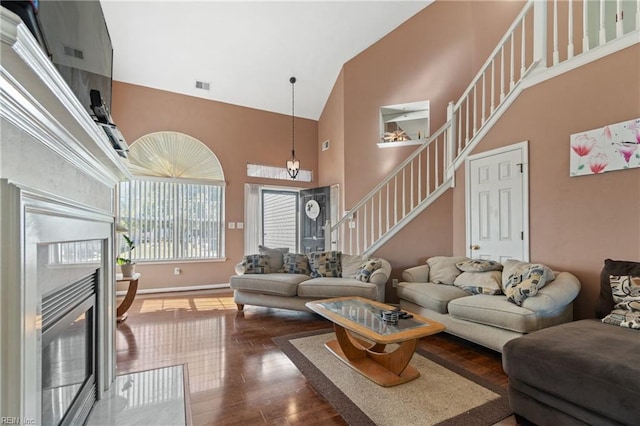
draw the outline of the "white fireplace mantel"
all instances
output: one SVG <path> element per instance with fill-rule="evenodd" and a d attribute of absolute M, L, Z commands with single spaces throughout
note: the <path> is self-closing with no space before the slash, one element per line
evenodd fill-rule
<path fill-rule="evenodd" d="M 37 357 L 32 353 L 39 344 L 39 313 L 34 307 L 41 296 L 30 282 L 29 269 L 34 260 L 28 257 L 29 227 L 24 218 L 24 212 L 30 209 L 43 217 L 56 215 L 72 225 L 62 232 L 63 237 L 74 234 L 81 228 L 72 224 L 78 223 L 90 229 L 87 236 L 105 240 L 104 265 L 98 302 L 97 331 L 100 337 L 98 344 L 98 396 L 111 385 L 115 371 L 115 275 L 112 244 L 115 214 L 115 187 L 121 181 L 131 179 L 131 175 L 102 130 L 94 122 L 17 15 L 0 6 L 0 340 L 0 414 L 23 422 L 38 418 L 38 393 L 32 389 L 37 379 Z"/>

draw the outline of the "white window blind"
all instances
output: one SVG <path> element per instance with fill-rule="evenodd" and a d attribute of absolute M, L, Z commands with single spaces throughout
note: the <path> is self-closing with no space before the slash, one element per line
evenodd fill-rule
<path fill-rule="evenodd" d="M 129 230 L 129 236 L 137 247 L 131 253 L 132 261 L 160 261 L 192 259 L 210 259 L 224 257 L 222 225 L 223 221 L 223 211 L 224 187 L 215 184 L 191 183 L 170 179 L 140 179 L 120 184 L 120 219 Z"/>

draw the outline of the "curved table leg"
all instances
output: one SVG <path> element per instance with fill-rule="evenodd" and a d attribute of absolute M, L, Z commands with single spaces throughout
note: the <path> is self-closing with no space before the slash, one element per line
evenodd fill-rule
<path fill-rule="evenodd" d="M 130 279 L 128 288 L 124 299 L 116 309 L 116 313 L 117 321 L 124 321 L 127 316 L 127 312 L 131 306 L 134 300 L 137 293 L 138 283 L 138 279 Z M 126 280 L 119 280 L 122 281 L 128 281 Z"/>
<path fill-rule="evenodd" d="M 369 379 L 382 386 L 393 386 L 404 383 L 419 377 L 420 373 L 413 367 L 409 363 L 417 345 L 417 339 L 413 339 L 400 343 L 399 347 L 390 352 L 384 352 L 384 344 L 370 344 L 354 336 L 346 329 L 334 323 L 336 340 L 327 342 L 325 346 L 339 358 L 348 365 Z"/>

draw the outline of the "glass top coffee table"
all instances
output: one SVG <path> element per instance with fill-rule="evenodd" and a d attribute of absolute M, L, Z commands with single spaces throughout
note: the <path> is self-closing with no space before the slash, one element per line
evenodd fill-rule
<path fill-rule="evenodd" d="M 395 308 L 382 303 L 359 297 L 342 297 L 313 301 L 305 304 L 308 308 L 333 322 L 337 340 L 328 341 L 325 345 L 331 352 L 348 365 L 369 379 L 382 386 L 388 387 L 405 383 L 419 377 L 420 373 L 409 364 L 419 338 L 445 331 L 445 325 L 412 313 L 411 318 L 394 321 L 383 320 L 383 313 L 389 317 Z M 385 351 L 387 344 L 399 344 L 396 348 L 390 351 Z"/>

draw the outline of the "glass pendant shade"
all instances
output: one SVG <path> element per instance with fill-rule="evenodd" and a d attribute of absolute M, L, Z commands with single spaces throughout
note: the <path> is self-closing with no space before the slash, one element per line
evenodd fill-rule
<path fill-rule="evenodd" d="M 291 178 L 294 179 L 296 178 L 299 172 L 300 168 L 300 161 L 295 157 L 295 153 L 292 149 L 292 154 L 290 158 L 291 159 L 288 159 L 286 164 L 288 173 Z"/>

